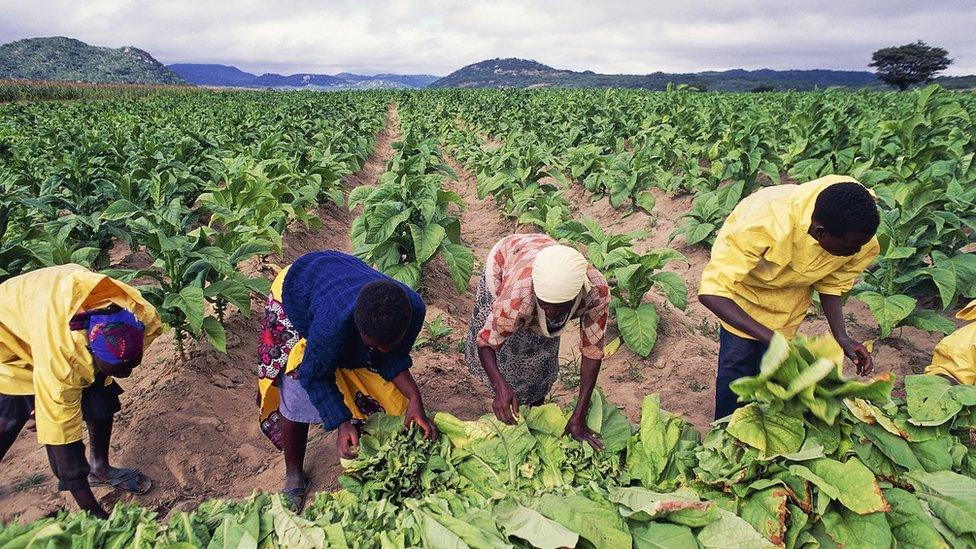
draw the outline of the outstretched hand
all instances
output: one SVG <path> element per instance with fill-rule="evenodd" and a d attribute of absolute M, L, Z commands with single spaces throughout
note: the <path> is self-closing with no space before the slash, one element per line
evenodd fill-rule
<path fill-rule="evenodd" d="M 573 416 L 568 422 L 564 434 L 568 434 L 578 441 L 588 443 L 595 451 L 603 451 L 604 445 L 599 434 L 589 428 L 583 419 Z"/>
<path fill-rule="evenodd" d="M 850 339 L 839 342 L 844 351 L 845 355 L 855 364 L 857 374 L 864 376 L 870 375 L 873 370 L 873 359 L 871 354 L 863 344 L 852 339 Z"/>
<path fill-rule="evenodd" d="M 353 459 L 358 455 L 359 439 L 359 433 L 358 428 L 349 421 L 345 421 L 339 425 L 337 436 L 337 451 L 340 457 L 344 459 Z"/>
<path fill-rule="evenodd" d="M 411 401 L 406 410 L 404 420 L 404 424 L 405 428 L 410 429 L 415 425 L 424 431 L 424 437 L 429 440 L 433 440 L 437 438 L 438 434 L 437 428 L 429 419 L 426 415 L 422 405 L 419 402 Z"/>
<path fill-rule="evenodd" d="M 499 421 L 510 425 L 514 425 L 518 416 L 519 403 L 517 397 L 509 384 L 503 380 L 494 387 L 495 395 L 492 406 L 494 414 Z"/>

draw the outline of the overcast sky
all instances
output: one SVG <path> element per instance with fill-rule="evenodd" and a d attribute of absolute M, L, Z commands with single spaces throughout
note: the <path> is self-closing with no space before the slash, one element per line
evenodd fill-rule
<path fill-rule="evenodd" d="M 956 63 L 944 74 L 976 74 L 976 1 L 902 0 L 757 0 L 749 1 L 685 0 L 653 2 L 541 0 L 484 1 L 417 0 L 397 1 L 219 0 L 0 0 L 0 43 L 28 37 L 64 35 L 102 46 L 138 46 L 164 62 L 226 63 L 253 72 L 294 72 L 426 73 L 444 75 L 464 65 L 493 57 L 528 57 L 555 67 L 611 73 L 687 72 L 736 68 L 820 68 L 865 70 L 872 52 L 880 47 L 904 44 L 918 39 L 947 48 Z"/>

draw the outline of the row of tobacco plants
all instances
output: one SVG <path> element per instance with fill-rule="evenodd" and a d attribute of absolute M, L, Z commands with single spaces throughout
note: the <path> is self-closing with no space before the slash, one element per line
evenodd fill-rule
<path fill-rule="evenodd" d="M 569 414 L 555 404 L 523 409 L 515 425 L 501 423 L 491 414 L 469 422 L 442 412 L 433 417 L 442 435 L 435 441 L 424 440 L 419 430 L 405 431 L 402 418 L 376 414 L 366 422 L 357 459 L 344 461 L 339 492 L 318 494 L 300 516 L 292 512 L 278 495 L 256 494 L 244 501 L 209 501 L 193 511 L 174 512 L 165 523 L 152 511 L 128 505 L 117 507 L 106 522 L 77 512 L 26 524 L 0 526 L 1 547 L 121 547 L 402 548 L 406 547 L 461 548 L 560 547 L 706 549 L 826 548 L 867 549 L 898 547 L 954 548 L 976 546 L 976 387 L 952 386 L 938 376 L 908 376 L 903 399 L 892 395 L 893 376 L 889 373 L 870 380 L 853 380 L 842 377 L 843 353 L 831 339 L 800 339 L 790 342 L 778 335 L 763 360 L 761 375 L 737 380 L 733 386 L 745 406 L 713 425 L 703 438 L 690 424 L 661 408 L 657 394 L 644 397 L 639 423 L 635 425 L 598 390 L 594 395 L 586 421 L 602 438 L 605 448 L 600 452 L 563 434 Z"/>
<path fill-rule="evenodd" d="M 453 170 L 445 163 L 436 138 L 430 136 L 411 117 L 408 109 L 400 108 L 404 136 L 392 144 L 394 153 L 377 184 L 360 186 L 349 192 L 349 209 L 363 208 L 353 222 L 350 233 L 354 254 L 383 272 L 415 289 L 420 289 L 425 268 L 439 256 L 448 268 L 457 292 L 462 293 L 467 289 L 473 269 L 474 259 L 472 250 L 462 244 L 459 214 L 463 204 L 459 196 L 443 186 L 444 178 L 457 178 Z"/>
<path fill-rule="evenodd" d="M 251 295 L 268 291 L 267 280 L 243 275 L 237 267 L 243 260 L 280 251 L 283 235 L 294 221 L 313 226 L 320 222 L 311 209 L 326 200 L 344 204 L 342 177 L 361 168 L 373 146 L 373 135 L 382 127 L 387 99 L 380 94 L 197 93 L 155 95 L 145 99 L 121 98 L 89 102 L 12 104 L 0 107 L 0 279 L 45 266 L 78 263 L 122 279 L 147 283 L 139 288 L 172 329 L 181 355 L 185 339 L 205 337 L 219 350 L 225 347 L 224 317 L 229 305 L 249 314 Z M 110 252 L 116 247 L 149 254 L 145 264 L 128 265 L 139 258 L 123 258 L 121 265 L 111 265 Z"/>
<path fill-rule="evenodd" d="M 566 203 L 558 195 L 565 181 L 580 183 L 597 198 L 606 196 L 613 207 L 651 210 L 655 204 L 649 189 L 696 196 L 672 238 L 682 238 L 686 246 L 710 246 L 726 217 L 741 199 L 762 187 L 783 182 L 804 182 L 829 174 L 849 174 L 876 191 L 883 214 L 878 236 L 883 252 L 853 294 L 871 309 L 885 338 L 898 326 L 909 325 L 929 331 L 951 332 L 954 325 L 938 312 L 956 306 L 962 298 L 976 297 L 976 256 L 972 245 L 976 231 L 976 136 L 973 131 L 976 95 L 950 92 L 934 86 L 906 94 L 838 91 L 754 94 L 698 93 L 681 87 L 662 93 L 622 90 L 448 91 L 429 95 L 422 100 L 439 105 L 434 111 L 459 158 L 479 173 L 479 188 L 499 199 L 506 212 L 550 232 L 566 215 Z M 480 147 L 485 138 L 501 146 L 489 152 Z"/>

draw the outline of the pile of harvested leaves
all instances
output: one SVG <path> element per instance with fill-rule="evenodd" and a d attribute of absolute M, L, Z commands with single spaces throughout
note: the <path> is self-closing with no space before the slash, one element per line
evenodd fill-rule
<path fill-rule="evenodd" d="M 602 437 L 607 449 L 600 453 L 563 435 L 568 415 L 554 404 L 524 410 L 518 423 L 509 427 L 490 416 L 467 422 L 443 412 L 434 417 L 442 435 L 438 442 L 425 441 L 418 432 L 404 432 L 401 419 L 377 414 L 365 424 L 359 457 L 347 463 L 339 492 L 319 494 L 300 517 L 289 511 L 278 495 L 257 494 L 242 502 L 213 501 L 159 523 L 152 511 L 119 505 L 105 522 L 75 512 L 24 526 L 9 524 L 0 531 L 0 547 L 414 547 L 532 547 L 803 548 L 976 547 L 976 387 L 954 386 L 937 376 L 906 377 L 904 401 L 891 397 L 893 378 L 889 375 L 866 381 L 844 379 L 840 369 L 841 354 L 829 339 L 776 339 L 764 358 L 759 375 L 737 381 L 733 388 L 748 404 L 714 426 L 703 438 L 684 420 L 661 409 L 656 394 L 644 398 L 640 423 L 635 426 L 597 391 L 587 421 Z"/>

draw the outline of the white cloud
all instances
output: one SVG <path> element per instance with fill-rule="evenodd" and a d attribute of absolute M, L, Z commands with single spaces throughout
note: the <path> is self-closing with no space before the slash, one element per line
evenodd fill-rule
<path fill-rule="evenodd" d="M 614 73 L 684 72 L 734 68 L 824 68 L 864 70 L 875 48 L 921 40 L 947 48 L 956 62 L 946 74 L 976 74 L 976 42 L 970 38 L 976 19 L 976 2 L 961 0 L 926 2 L 902 0 L 807 0 L 801 3 L 778 0 L 731 1 L 687 0 L 644 2 L 613 0 L 602 2 L 542 0 L 533 1 L 369 0 L 326 2 L 307 0 L 173 0 L 163 1 L 127 0 L 0 0 L 0 42 L 35 36 L 65 35 L 103 46 L 133 45 L 145 49 L 164 62 L 207 62 L 231 64 L 253 72 L 399 72 L 447 74 L 460 66 L 487 58 L 516 56 L 535 59 L 556 67 Z"/>

